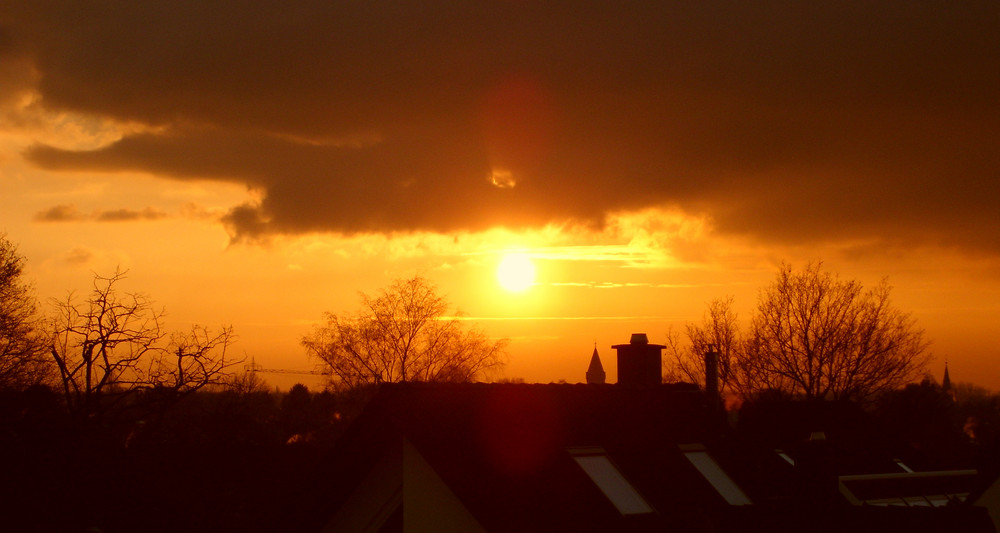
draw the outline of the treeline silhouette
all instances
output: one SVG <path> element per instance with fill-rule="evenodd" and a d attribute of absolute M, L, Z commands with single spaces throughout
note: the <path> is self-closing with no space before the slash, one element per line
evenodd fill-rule
<path fill-rule="evenodd" d="M 743 403 L 738 412 L 737 434 L 746 444 L 774 450 L 797 445 L 811 432 L 822 431 L 836 439 L 838 462 L 845 471 L 879 473 L 878 467 L 865 463 L 872 457 L 893 458 L 918 471 L 948 470 L 974 468 L 991 480 L 1000 475 L 1000 395 L 970 384 L 959 384 L 953 388 L 944 388 L 929 378 L 880 395 L 874 402 L 838 401 L 806 401 L 771 392 L 760 393 L 754 400 Z"/>
<path fill-rule="evenodd" d="M 283 514 L 293 507 L 296 484 L 309 475 L 364 404 L 372 389 L 355 390 L 349 393 L 311 392 L 301 384 L 284 393 L 259 387 L 252 390 L 202 390 L 169 404 L 169 409 L 158 409 L 159 403 L 140 396 L 156 395 L 154 390 L 135 397 L 136 408 L 91 425 L 67 414 L 60 395 L 46 386 L 0 392 L 0 477 L 7 496 L 1 500 L 2 531 L 256 531 L 279 530 Z"/>

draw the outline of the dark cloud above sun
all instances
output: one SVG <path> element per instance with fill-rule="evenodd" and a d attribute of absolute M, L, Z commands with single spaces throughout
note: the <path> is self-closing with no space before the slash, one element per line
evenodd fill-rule
<path fill-rule="evenodd" d="M 527 227 L 571 220 L 599 225 L 608 212 L 668 205 L 711 216 L 720 232 L 743 234 L 769 243 L 871 239 L 900 244 L 929 242 L 997 253 L 1000 245 L 1000 13 L 992 0 L 938 3 L 866 2 L 643 3 L 494 1 L 490 2 L 68 2 L 33 0 L 8 2 L 0 9 L 0 58 L 0 78 L 30 72 L 0 91 L 0 105 L 16 91 L 35 90 L 46 109 L 87 114 L 143 126 L 115 143 L 93 151 L 72 151 L 36 143 L 25 154 L 36 165 L 53 170 L 139 171 L 177 180 L 220 180 L 245 184 L 259 192 L 260 203 L 234 207 L 226 219 L 237 240 L 283 233 L 478 230 L 496 225 Z"/>

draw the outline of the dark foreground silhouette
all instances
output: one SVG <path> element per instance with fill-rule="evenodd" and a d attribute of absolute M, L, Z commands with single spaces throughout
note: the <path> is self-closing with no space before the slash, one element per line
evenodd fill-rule
<path fill-rule="evenodd" d="M 803 403 L 766 395 L 744 406 L 737 421 L 712 412 L 696 386 L 680 384 L 632 390 L 614 385 L 458 385 L 402 384 L 341 395 L 311 393 L 300 385 L 287 392 L 198 392 L 160 412 L 146 405 L 99 421 L 68 418 L 55 393 L 43 388 L 0 394 L 0 485 L 8 489 L 0 504 L 3 531 L 222 531 L 319 531 L 328 526 L 365 476 L 399 437 L 408 441 L 488 530 L 591 530 L 601 525 L 637 530 L 729 531 L 780 531 L 819 521 L 823 530 L 888 531 L 912 525 L 915 531 L 989 531 L 985 514 L 957 504 L 919 510 L 851 504 L 838 495 L 832 483 L 838 474 L 878 474 L 876 484 L 900 472 L 900 462 L 917 471 L 974 469 L 981 489 L 997 476 L 999 414 L 992 396 L 968 405 L 942 397 L 940 387 L 928 383 L 907 387 L 866 410 L 849 403 Z M 602 465 L 604 455 L 637 489 L 653 512 L 623 513 L 581 464 Z M 696 466 L 715 462 L 753 505 L 740 505 L 739 496 L 722 492 Z M 857 498 L 875 498 L 873 481 L 849 479 Z M 825 450 L 810 448 L 809 437 L 819 429 L 826 434 Z M 384 525 L 390 529 L 403 527 L 402 514 L 388 516 Z M 794 468 L 777 453 L 779 449 L 798 464 Z"/>

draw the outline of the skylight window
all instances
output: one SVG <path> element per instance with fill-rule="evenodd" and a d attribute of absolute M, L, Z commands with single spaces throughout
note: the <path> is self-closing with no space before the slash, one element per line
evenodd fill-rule
<path fill-rule="evenodd" d="M 730 505 L 751 505 L 751 501 L 736 484 L 715 461 L 708 453 L 702 445 L 682 445 L 681 448 L 685 456 L 691 463 Z"/>
<path fill-rule="evenodd" d="M 966 470 L 915 472 L 911 471 L 904 472 L 849 475 L 839 476 L 840 492 L 854 505 L 926 507 L 944 507 L 953 501 L 965 502 L 970 493 L 968 489 L 978 474 L 976 470 Z"/>
<path fill-rule="evenodd" d="M 623 516 L 655 512 L 612 462 L 603 448 L 577 448 L 569 450 L 574 459 Z"/>
<path fill-rule="evenodd" d="M 793 458 L 784 451 L 782 450 L 776 450 L 776 452 L 780 458 L 787 462 L 790 466 L 795 466 L 795 462 Z"/>

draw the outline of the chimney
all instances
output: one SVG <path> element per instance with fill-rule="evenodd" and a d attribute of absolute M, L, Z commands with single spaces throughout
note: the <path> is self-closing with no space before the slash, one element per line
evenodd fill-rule
<path fill-rule="evenodd" d="M 708 399 L 709 405 L 712 410 L 718 410 L 721 405 L 721 401 L 719 386 L 719 354 L 714 344 L 708 344 L 706 352 L 704 356 L 705 368 L 705 393 Z"/>
<path fill-rule="evenodd" d="M 662 381 L 662 371 L 661 352 L 666 346 L 650 343 L 645 333 L 633 333 L 629 344 L 621 344 L 612 346 L 617 352 L 618 376 L 618 384 L 629 386 L 659 386 Z"/>

